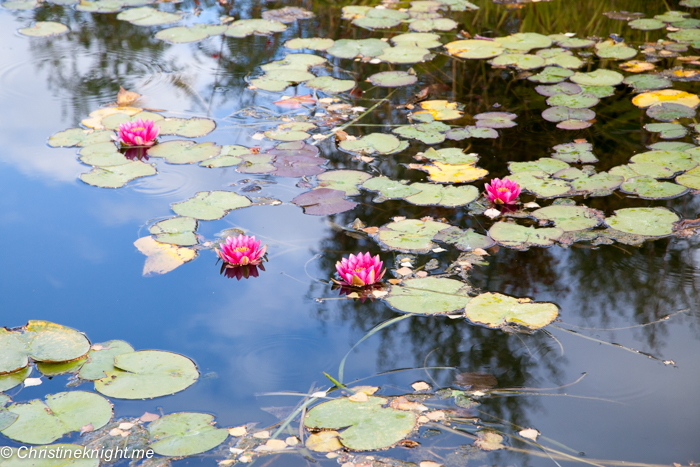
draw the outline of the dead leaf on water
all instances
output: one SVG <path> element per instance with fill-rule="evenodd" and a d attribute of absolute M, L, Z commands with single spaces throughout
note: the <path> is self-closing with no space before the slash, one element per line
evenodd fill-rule
<path fill-rule="evenodd" d="M 495 433 L 489 432 L 482 432 L 478 434 L 479 438 L 473 444 L 485 451 L 491 451 L 503 449 L 506 447 L 502 444 L 503 436 Z"/>
<path fill-rule="evenodd" d="M 430 180 L 439 183 L 462 183 L 474 181 L 482 178 L 488 174 L 487 170 L 475 167 L 473 164 L 457 165 L 449 165 L 434 161 L 432 165 L 409 164 L 409 168 L 416 169 L 428 172 Z"/>
<path fill-rule="evenodd" d="M 530 439 L 534 441 L 536 441 L 537 436 L 540 434 L 539 431 L 531 428 L 520 430 L 519 433 L 522 437 Z"/>
<path fill-rule="evenodd" d="M 185 263 L 190 261 L 196 257 L 196 252 L 191 249 L 157 242 L 152 237 L 148 236 L 136 240 L 134 244 L 140 252 L 147 256 L 143 270 L 143 276 L 164 274 L 171 271 Z"/>
<path fill-rule="evenodd" d="M 156 414 L 145 412 L 139 419 L 140 419 L 140 421 L 145 423 L 148 422 L 154 421 L 160 418 L 160 416 Z"/>
<path fill-rule="evenodd" d="M 135 92 L 125 90 L 124 88 L 120 86 L 120 90 L 117 95 L 117 106 L 129 106 L 143 96 Z"/>
<path fill-rule="evenodd" d="M 240 427 L 236 427 L 230 428 L 228 430 L 230 435 L 235 437 L 239 437 L 243 436 L 247 434 L 247 430 L 245 426 L 238 426 Z"/>
<path fill-rule="evenodd" d="M 315 452 L 330 452 L 339 450 L 343 447 L 338 438 L 339 434 L 337 431 L 322 431 L 322 432 L 311 434 L 306 442 L 306 447 Z"/>
<path fill-rule="evenodd" d="M 416 391 L 423 391 L 428 390 L 432 387 L 429 384 L 423 381 L 420 381 L 416 382 L 411 385 L 415 392 Z"/>

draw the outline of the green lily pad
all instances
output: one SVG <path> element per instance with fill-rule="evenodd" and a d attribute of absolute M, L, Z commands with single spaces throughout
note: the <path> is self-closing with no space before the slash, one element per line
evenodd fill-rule
<path fill-rule="evenodd" d="M 311 409 L 304 420 L 304 424 L 309 428 L 334 429 L 349 427 L 340 434 L 340 441 L 346 448 L 357 451 L 377 450 L 390 447 L 408 436 L 414 430 L 417 416 L 412 412 L 381 407 L 389 403 L 387 399 L 370 395 L 367 402 L 354 402 L 345 397 L 323 403 Z"/>
<path fill-rule="evenodd" d="M 129 22 L 138 26 L 153 26 L 169 24 L 176 22 L 182 19 L 182 14 L 178 13 L 170 13 L 157 10 L 150 7 L 145 6 L 136 8 L 129 9 L 122 12 L 117 15 L 117 19 Z"/>
<path fill-rule="evenodd" d="M 34 447 L 35 454 L 30 458 L 27 451 L 12 447 L 2 447 L 2 449 L 8 449 L 8 457 L 4 457 L 0 462 L 1 467 L 98 467 L 101 459 L 97 456 L 91 456 L 81 457 L 86 447 L 72 444 L 55 444 L 50 446 Z"/>
<path fill-rule="evenodd" d="M 466 154 L 461 148 L 449 148 L 437 149 L 430 148 L 419 156 L 422 158 L 442 163 L 442 164 L 453 165 L 458 165 L 475 164 L 479 158 L 476 154 Z"/>
<path fill-rule="evenodd" d="M 358 6 L 350 5 L 342 7 L 342 19 L 351 20 L 360 17 L 364 17 L 371 8 L 372 7 L 366 6 Z"/>
<path fill-rule="evenodd" d="M 188 27 L 176 27 L 160 30 L 155 35 L 156 38 L 164 41 L 177 44 L 182 43 L 190 43 L 200 41 L 212 36 L 221 34 L 225 32 L 228 26 L 224 25 L 196 24 Z"/>
<path fill-rule="evenodd" d="M 91 172 L 80 175 L 80 179 L 85 183 L 94 186 L 105 188 L 120 188 L 130 181 L 138 178 L 155 175 L 157 172 L 154 166 L 140 161 L 129 161 L 128 163 L 115 166 L 105 167 L 96 167 Z"/>
<path fill-rule="evenodd" d="M 658 142 L 651 145 L 647 146 L 647 148 L 652 150 L 673 151 L 684 151 L 695 148 L 696 146 L 692 144 L 683 142 L 670 142 Z"/>
<path fill-rule="evenodd" d="M 456 248 L 461 251 L 471 251 L 477 248 L 486 249 L 491 247 L 496 244 L 491 238 L 477 233 L 472 229 L 461 230 L 457 227 L 450 227 L 440 231 L 433 238 L 433 240 L 443 242 Z"/>
<path fill-rule="evenodd" d="M 565 232 L 569 232 L 581 230 L 587 230 L 598 226 L 602 221 L 603 215 L 598 211 L 593 210 L 584 206 L 558 205 L 553 205 L 532 211 L 532 216 L 541 221 L 550 221 L 554 223 L 555 227 L 559 228 Z"/>
<path fill-rule="evenodd" d="M 25 379 L 31 375 L 32 371 L 31 365 L 17 371 L 10 373 L 0 375 L 0 392 L 9 390 L 21 384 Z M 3 415 L 2 409 L 0 409 L 0 430 L 6 428 L 2 426 L 3 418 L 8 418 Z M 5 404 L 0 400 L 0 407 Z M 1 399 L 3 395 L 0 393 L 0 399 Z M 2 338 L 0 338 L 0 342 L 2 342 Z M 15 417 L 9 417 L 14 419 Z"/>
<path fill-rule="evenodd" d="M 583 66 L 583 61 L 579 58 L 575 56 L 570 52 L 566 50 L 566 53 L 560 53 L 545 59 L 545 66 L 556 66 L 568 69 L 577 69 Z M 537 55 L 539 55 L 543 51 L 538 51 Z"/>
<path fill-rule="evenodd" d="M 458 23 L 451 19 L 447 18 L 436 18 L 432 19 L 421 19 L 413 21 L 409 24 L 409 29 L 421 33 L 426 33 L 437 30 L 438 31 L 451 31 L 457 27 Z"/>
<path fill-rule="evenodd" d="M 651 118 L 665 122 L 668 122 L 682 118 L 693 118 L 695 115 L 695 110 L 687 106 L 670 102 L 661 102 L 663 103 L 649 107 L 646 111 L 647 115 Z"/>
<path fill-rule="evenodd" d="M 465 315 L 472 322 L 485 325 L 492 328 L 500 328 L 512 323 L 532 329 L 539 329 L 553 322 L 558 315 L 558 307 L 552 303 L 542 303 L 532 302 L 528 299 L 520 299 L 498 293 L 484 293 L 472 299 L 465 309 Z"/>
<path fill-rule="evenodd" d="M 498 133 L 495 129 L 489 128 L 480 128 L 476 126 L 467 126 L 463 128 L 457 128 L 449 130 L 445 135 L 445 138 L 458 141 L 468 138 L 493 139 L 498 138 Z"/>
<path fill-rule="evenodd" d="M 86 361 L 88 357 L 83 357 L 80 359 L 69 362 L 51 363 L 37 363 L 36 366 L 39 371 L 44 375 L 48 377 L 52 377 L 64 374 L 69 374 L 76 373 Z"/>
<path fill-rule="evenodd" d="M 568 163 L 578 163 L 589 164 L 598 162 L 598 160 L 592 152 L 592 145 L 589 143 L 567 143 L 554 146 L 553 148 L 555 152 L 551 157 Z"/>
<path fill-rule="evenodd" d="M 699 163 L 692 159 L 692 155 L 686 152 L 676 151 L 660 151 L 650 151 L 633 156 L 630 161 L 634 163 L 650 163 L 665 167 L 672 172 L 672 174 L 689 170 L 696 167 Z"/>
<path fill-rule="evenodd" d="M 274 156 L 267 154 L 246 154 L 239 157 L 244 161 L 238 165 L 236 170 L 241 173 L 259 174 L 275 172 L 277 169 L 272 163 Z"/>
<path fill-rule="evenodd" d="M 421 190 L 403 182 L 390 179 L 384 176 L 370 178 L 361 185 L 365 189 L 370 191 L 379 192 L 381 195 L 372 201 L 379 203 L 389 199 L 401 199 L 420 193 Z"/>
<path fill-rule="evenodd" d="M 290 122 L 288 123 L 280 124 L 276 130 L 269 130 L 264 133 L 266 137 L 273 140 L 290 142 L 295 141 L 302 141 L 311 137 L 311 135 L 305 131 L 317 128 L 315 124 L 307 122 Z"/>
<path fill-rule="evenodd" d="M 292 199 L 292 203 L 303 208 L 305 214 L 312 215 L 327 215 L 341 213 L 353 209 L 357 206 L 356 202 L 344 199 L 346 195 L 345 191 L 326 188 L 316 188 L 316 189 L 303 193 Z"/>
<path fill-rule="evenodd" d="M 510 128 L 518 125 L 513 120 L 517 119 L 517 114 L 502 112 L 486 112 L 484 113 L 477 114 L 473 117 L 477 120 L 476 125 L 479 128 Z"/>
<path fill-rule="evenodd" d="M 286 71 L 291 70 L 295 70 L 308 71 L 309 68 L 322 65 L 326 63 L 326 59 L 316 55 L 299 53 L 297 54 L 286 54 L 282 60 L 272 61 L 261 66 L 261 69 L 267 72 L 275 70 L 282 70 Z"/>
<path fill-rule="evenodd" d="M 686 187 L 696 190 L 700 190 L 700 168 L 697 167 L 691 170 L 690 170 L 683 174 L 676 177 L 675 181 L 679 184 Z"/>
<path fill-rule="evenodd" d="M 544 110 L 542 113 L 542 117 L 549 122 L 565 122 L 569 120 L 589 121 L 595 118 L 595 112 L 586 108 L 576 109 L 578 108 L 570 108 L 566 106 L 555 106 Z M 563 159 L 557 158 L 563 160 Z"/>
<path fill-rule="evenodd" d="M 356 26 L 368 29 L 387 29 L 397 26 L 410 17 L 408 13 L 396 10 L 372 8 L 366 11 L 364 16 L 356 18 L 351 22 Z"/>
<path fill-rule="evenodd" d="M 614 216 L 608 217 L 605 221 L 606 225 L 615 230 L 631 234 L 652 237 L 658 237 L 670 235 L 673 231 L 673 224 L 680 220 L 676 214 L 663 207 L 653 207 L 651 208 L 627 208 L 616 210 Z"/>
<path fill-rule="evenodd" d="M 403 71 L 388 71 L 386 72 L 382 72 L 369 76 L 368 80 L 373 86 L 388 87 L 399 87 L 413 84 L 417 82 L 417 77 L 413 74 Z"/>
<path fill-rule="evenodd" d="M 666 27 L 665 23 L 656 19 L 644 18 L 630 21 L 627 25 L 634 29 L 645 30 L 654 30 L 661 29 Z"/>
<path fill-rule="evenodd" d="M 266 10 L 261 15 L 264 20 L 277 21 L 288 24 L 293 23 L 299 20 L 312 18 L 316 15 L 312 12 L 303 8 L 290 6 L 281 8 Z"/>
<path fill-rule="evenodd" d="M 100 143 L 111 142 L 116 135 L 113 131 L 95 130 L 87 130 L 80 128 L 72 128 L 67 130 L 59 132 L 49 138 L 48 145 L 52 147 L 82 147 Z"/>
<path fill-rule="evenodd" d="M 541 247 L 550 246 L 565 232 L 560 228 L 543 228 L 527 227 L 508 222 L 496 222 L 489 230 L 489 234 L 492 239 L 503 246 L 521 250 L 525 250 L 532 246 L 539 246 Z"/>
<path fill-rule="evenodd" d="M 602 172 L 589 177 L 584 176 L 572 181 L 571 185 L 574 191 L 578 194 L 584 194 L 590 196 L 606 196 L 616 189 L 622 184 L 624 180 L 622 176 L 609 173 Z"/>
<path fill-rule="evenodd" d="M 253 35 L 261 35 L 263 36 L 285 31 L 288 27 L 279 21 L 271 21 L 263 19 L 244 19 L 232 22 L 226 30 L 224 34 L 229 37 L 241 38 Z"/>
<path fill-rule="evenodd" d="M 536 48 L 546 48 L 552 46 L 552 39 L 546 36 L 536 33 L 516 33 L 509 36 L 495 38 L 496 43 L 497 42 L 503 47 L 511 51 L 527 52 Z"/>
<path fill-rule="evenodd" d="M 35 8 L 39 5 L 36 0 L 30 0 L 26 1 L 21 0 L 17 1 L 6 1 L 0 4 L 1 7 L 6 9 L 13 10 L 30 10 Z"/>
<path fill-rule="evenodd" d="M 595 71 L 587 73 L 581 72 L 577 72 L 570 78 L 572 82 L 580 85 L 593 86 L 614 86 L 620 84 L 625 77 L 621 74 L 612 70 L 600 69 L 595 70 Z"/>
<path fill-rule="evenodd" d="M 106 377 L 109 372 L 114 372 L 114 358 L 119 355 L 127 353 L 134 352 L 132 346 L 123 341 L 117 340 L 113 340 L 93 345 L 88 355 L 88 360 L 80 369 L 78 373 L 80 379 L 85 380 L 94 381 Z"/>
<path fill-rule="evenodd" d="M 531 70 L 545 66 L 545 59 L 539 56 L 530 54 L 510 53 L 504 53 L 493 59 L 488 62 L 495 66 L 511 66 L 523 70 Z"/>
<path fill-rule="evenodd" d="M 664 89 L 672 86 L 672 82 L 668 79 L 662 76 L 653 74 L 642 74 L 640 75 L 634 75 L 626 77 L 623 81 L 626 84 L 633 87 L 638 92 L 644 92 L 654 90 Z"/>
<path fill-rule="evenodd" d="M 49 21 L 44 22 L 37 22 L 31 27 L 18 29 L 19 34 L 32 37 L 49 37 L 61 35 L 69 32 L 69 28 L 65 25 L 61 23 Z"/>
<path fill-rule="evenodd" d="M 559 67 L 548 66 L 538 73 L 529 77 L 528 76 L 528 80 L 541 83 L 547 84 L 554 83 L 558 83 L 568 78 L 574 74 L 574 72 L 568 69 Z"/>
<path fill-rule="evenodd" d="M 392 43 L 397 46 L 408 46 L 419 47 L 429 49 L 442 46 L 439 34 L 414 32 L 412 33 L 399 34 L 391 38 Z"/>
<path fill-rule="evenodd" d="M 415 183 L 410 186 L 421 191 L 404 199 L 413 204 L 425 206 L 431 205 L 451 207 L 463 206 L 468 204 L 475 200 L 479 197 L 479 192 L 477 188 L 473 186 L 444 186 L 436 184 L 426 183 Z"/>
<path fill-rule="evenodd" d="M 328 93 L 340 93 L 348 91 L 354 88 L 356 84 L 354 80 L 343 80 L 328 76 L 323 76 L 321 77 L 317 77 L 305 82 L 305 86 L 314 89 Z"/>
<path fill-rule="evenodd" d="M 96 0 L 98 1 L 81 0 L 77 6 L 76 4 L 76 10 L 81 11 L 95 13 L 112 13 L 120 11 L 124 8 L 124 3 L 120 0 Z"/>
<path fill-rule="evenodd" d="M 0 375 L 15 372 L 29 365 L 29 358 L 37 362 L 63 362 L 76 360 L 86 355 L 90 347 L 90 343 L 83 334 L 71 328 L 45 321 L 29 321 L 27 325 L 17 331 L 9 331 L 4 328 L 0 328 Z"/>
<path fill-rule="evenodd" d="M 205 118 L 194 117 L 189 119 L 177 118 L 167 118 L 158 122 L 160 129 L 160 135 L 174 135 L 191 138 L 196 138 L 204 136 L 210 133 L 216 128 L 216 124 L 213 120 Z"/>
<path fill-rule="evenodd" d="M 250 148 L 238 145 L 225 145 L 221 147 L 220 155 L 204 161 L 200 163 L 200 166 L 212 168 L 221 167 L 227 167 L 239 165 L 244 160 L 239 156 L 250 154 Z"/>
<path fill-rule="evenodd" d="M 391 47 L 392 46 L 388 43 L 379 39 L 370 38 L 372 39 L 351 40 L 353 39 L 343 39 L 335 41 L 334 45 L 326 51 L 331 55 L 340 58 L 350 58 L 363 57 L 372 58 L 381 55 L 384 49 Z"/>
<path fill-rule="evenodd" d="M 691 8 L 700 8 L 700 0 L 682 0 L 678 5 L 686 7 Z"/>
<path fill-rule="evenodd" d="M 95 390 L 109 397 L 124 399 L 142 399 L 158 397 L 175 393 L 184 390 L 197 380 L 199 373 L 194 363 L 189 359 L 181 355 L 163 351 L 147 350 L 120 354 L 114 357 L 114 370 L 105 372 L 107 376 L 95 381 Z"/>
<path fill-rule="evenodd" d="M 581 94 L 588 94 L 598 98 L 602 98 L 611 96 L 615 94 L 615 88 L 612 86 L 601 86 L 581 85 Z"/>
<path fill-rule="evenodd" d="M 669 33 L 668 36 L 671 39 L 680 42 L 687 42 L 694 43 L 700 40 L 700 29 L 681 29 L 674 32 Z"/>
<path fill-rule="evenodd" d="M 497 42 L 495 41 L 469 39 L 451 42 L 445 45 L 450 55 L 467 59 L 484 59 L 493 58 L 503 53 L 505 49 Z"/>
<path fill-rule="evenodd" d="M 574 109 L 585 109 L 594 106 L 599 102 L 598 98 L 589 94 L 582 93 L 580 94 L 571 95 L 565 94 L 557 94 L 547 99 L 547 104 L 551 106 L 562 106 Z"/>
<path fill-rule="evenodd" d="M 399 285 L 392 286 L 388 294 L 383 299 L 393 308 L 401 312 L 419 314 L 435 315 L 461 312 L 470 299 L 468 293 L 472 288 L 464 282 L 446 278 L 427 277 L 420 279 L 406 279 Z"/>
<path fill-rule="evenodd" d="M 671 123 L 655 123 L 653 124 L 647 124 L 643 127 L 648 131 L 655 133 L 659 133 L 659 136 L 663 139 L 676 139 L 684 137 L 687 133 L 687 129 L 683 126 L 679 124 Z M 684 107 L 683 105 L 678 107 Z"/>
<path fill-rule="evenodd" d="M 166 243 L 181 246 L 191 246 L 196 245 L 198 241 L 195 234 L 198 224 L 196 219 L 188 217 L 175 217 L 160 221 L 153 225 L 148 231 L 155 236 L 155 240 L 162 243 Z"/>
<path fill-rule="evenodd" d="M 202 453 L 214 448 L 226 440 L 228 433 L 227 429 L 216 428 L 212 425 L 214 417 L 208 414 L 183 412 L 167 415 L 149 424 L 148 429 L 151 442 L 150 446 L 154 452 L 162 456 L 181 457 Z"/>
<path fill-rule="evenodd" d="M 108 130 L 118 130 L 121 124 L 127 122 L 135 122 L 139 119 L 146 120 L 153 120 L 154 122 L 158 122 L 164 119 L 164 117 L 156 113 L 145 111 L 140 112 L 131 116 L 124 113 L 116 113 L 104 117 L 100 122 L 103 127 Z"/>
<path fill-rule="evenodd" d="M 164 159 L 171 164 L 189 164 L 206 160 L 219 155 L 221 147 L 212 142 L 208 142 L 197 144 L 195 142 L 186 140 L 176 140 L 158 144 L 148 149 L 147 154 L 151 157 L 159 157 Z"/>
<path fill-rule="evenodd" d="M 112 167 L 127 164 L 130 162 L 117 148 L 113 142 L 107 143 L 99 143 L 83 147 L 79 152 L 81 162 L 96 167 Z"/>
<path fill-rule="evenodd" d="M 596 53 L 600 58 L 618 60 L 627 60 L 636 56 L 638 52 L 637 50 L 631 47 L 627 46 L 624 42 L 618 43 L 612 40 L 607 40 L 595 45 Z"/>
<path fill-rule="evenodd" d="M 651 177 L 645 176 L 641 176 L 636 178 L 632 178 L 624 182 L 620 188 L 623 192 L 636 195 L 643 199 L 649 199 L 653 200 L 662 199 L 671 199 L 685 194 L 688 190 L 685 186 L 681 186 L 677 184 L 668 182 L 660 182 Z"/>
<path fill-rule="evenodd" d="M 374 237 L 381 245 L 391 250 L 400 252 L 417 254 L 426 253 L 435 248 L 432 238 L 440 231 L 449 227 L 449 224 L 429 220 L 425 221 L 414 219 L 406 219 L 399 221 L 389 223 L 381 227 Z"/>
<path fill-rule="evenodd" d="M 662 14 L 654 16 L 654 19 L 670 23 L 673 23 L 682 19 L 690 14 L 690 13 L 672 10 L 670 10 Z"/>
<path fill-rule="evenodd" d="M 443 142 L 445 139 L 445 134 L 450 128 L 449 126 L 441 122 L 431 122 L 411 125 L 407 125 L 396 127 L 392 132 L 405 138 L 409 138 L 418 140 L 426 144 L 435 144 Z"/>
<path fill-rule="evenodd" d="M 346 151 L 367 155 L 376 153 L 381 154 L 391 154 L 402 151 L 408 147 L 408 143 L 400 140 L 394 136 L 389 134 L 376 133 L 372 133 L 357 140 L 345 140 L 340 142 L 339 147 Z"/>
<path fill-rule="evenodd" d="M 364 172 L 352 170 L 333 170 L 317 175 L 318 186 L 322 188 L 331 188 L 329 189 L 344 191 L 346 196 L 353 196 L 361 194 L 357 187 L 373 177 L 372 176 Z"/>
<path fill-rule="evenodd" d="M 508 176 L 509 179 L 518 183 L 523 190 L 530 192 L 541 198 L 552 198 L 567 195 L 571 192 L 571 185 L 565 181 L 559 180 L 553 180 L 544 172 L 540 170 L 527 171 L 517 172 Z"/>
<path fill-rule="evenodd" d="M 520 172 L 542 171 L 548 174 L 552 174 L 569 167 L 569 165 L 563 161 L 550 158 L 541 158 L 537 160 L 529 162 L 508 162 L 509 170 L 514 174 Z"/>
<path fill-rule="evenodd" d="M 378 59 L 388 63 L 399 64 L 411 64 L 425 61 L 431 54 L 429 49 L 413 46 L 398 46 L 384 49 L 381 55 L 377 56 Z"/>
<path fill-rule="evenodd" d="M 586 48 L 595 46 L 595 41 L 588 39 L 584 39 L 573 37 L 569 37 L 563 34 L 555 34 L 549 36 L 558 46 L 567 49 Z"/>
<path fill-rule="evenodd" d="M 334 39 L 320 38 L 316 37 L 314 38 L 297 38 L 289 40 L 284 44 L 286 48 L 293 49 L 307 49 L 321 51 L 325 51 L 332 47 L 335 43 Z"/>
<path fill-rule="evenodd" d="M 210 192 L 199 192 L 193 197 L 185 201 L 173 204 L 172 208 L 175 213 L 184 217 L 190 217 L 201 220 L 216 220 L 225 216 L 229 211 L 249 206 L 253 203 L 246 197 L 232 192 L 224 191 L 212 191 Z"/>
<path fill-rule="evenodd" d="M 16 403 L 9 406 L 8 411 L 17 415 L 17 420 L 10 426 L 2 430 L 2 434 L 18 442 L 32 444 L 48 444 L 68 433 L 80 430 L 83 426 L 91 424 L 96 430 L 107 424 L 112 417 L 112 405 L 102 396 L 92 393 L 80 391 L 58 393 L 46 396 L 46 402 L 37 399 L 26 403 Z"/>

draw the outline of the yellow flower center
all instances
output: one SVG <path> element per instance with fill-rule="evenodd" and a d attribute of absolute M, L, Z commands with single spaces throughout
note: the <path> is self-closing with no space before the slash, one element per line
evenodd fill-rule
<path fill-rule="evenodd" d="M 249 248 L 245 246 L 239 246 L 241 247 L 234 248 L 233 251 L 238 252 L 245 252 L 250 251 L 250 248 Z"/>
<path fill-rule="evenodd" d="M 131 129 L 133 130 L 131 131 L 144 131 L 144 128 L 142 127 L 136 127 Z"/>
<path fill-rule="evenodd" d="M 508 188 L 502 187 L 497 189 L 498 192 L 509 192 L 510 190 Z"/>
<path fill-rule="evenodd" d="M 361 272 L 365 270 L 367 268 L 362 267 L 358 267 L 353 270 L 355 272 Z"/>

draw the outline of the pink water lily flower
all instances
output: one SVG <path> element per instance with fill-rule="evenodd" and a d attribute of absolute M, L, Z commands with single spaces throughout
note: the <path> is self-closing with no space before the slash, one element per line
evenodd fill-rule
<path fill-rule="evenodd" d="M 490 201 L 496 204 L 515 204 L 516 201 L 521 191 L 520 187 L 517 183 L 506 178 L 502 179 L 495 178 L 491 180 L 491 184 L 487 183 L 485 185 L 487 197 L 488 197 Z"/>
<path fill-rule="evenodd" d="M 227 237 L 225 243 L 220 244 L 221 250 L 216 249 L 218 256 L 226 263 L 232 266 L 256 265 L 261 263 L 266 252 L 267 246 L 260 247 L 261 241 L 256 241 L 255 236 L 251 237 L 246 235 L 240 235 L 237 237 Z"/>
<path fill-rule="evenodd" d="M 155 125 L 154 121 L 138 119 L 134 122 L 126 122 L 119 125 L 119 137 L 123 144 L 130 146 L 152 146 L 155 142 L 155 140 L 159 133 L 160 127 Z"/>
<path fill-rule="evenodd" d="M 349 258 L 342 258 L 342 260 L 336 263 L 336 269 L 342 280 L 339 284 L 357 287 L 361 287 L 373 284 L 379 281 L 383 276 L 386 270 L 382 270 L 383 263 L 380 259 L 379 255 L 372 257 L 369 252 L 357 254 L 357 256 L 350 254 Z"/>

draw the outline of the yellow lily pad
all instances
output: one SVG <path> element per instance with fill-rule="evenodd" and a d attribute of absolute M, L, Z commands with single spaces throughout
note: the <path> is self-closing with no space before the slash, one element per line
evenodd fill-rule
<path fill-rule="evenodd" d="M 142 111 L 144 109 L 133 107 L 108 107 L 106 108 L 102 108 L 94 111 L 89 114 L 89 118 L 84 119 L 81 123 L 88 128 L 97 129 L 105 129 L 101 122 L 102 119 L 110 115 L 120 114 L 124 114 L 128 116 L 132 116 Z"/>
<path fill-rule="evenodd" d="M 196 252 L 192 249 L 157 242 L 151 236 L 139 238 L 134 244 L 140 252 L 147 256 L 143 271 L 144 276 L 163 274 L 171 271 L 185 263 L 191 261 L 196 256 Z"/>
<path fill-rule="evenodd" d="M 636 106 L 641 108 L 645 108 L 665 102 L 671 102 L 692 108 L 696 108 L 700 103 L 700 98 L 696 95 L 683 91 L 672 89 L 664 89 L 664 90 L 642 93 L 632 99 L 632 103 Z"/>
<path fill-rule="evenodd" d="M 431 181 L 442 183 L 462 183 L 474 181 L 482 178 L 489 174 L 487 170 L 476 167 L 472 164 L 456 165 L 449 165 L 434 161 L 432 165 L 423 165 L 411 164 L 411 168 L 422 170 L 428 173 Z"/>
<path fill-rule="evenodd" d="M 458 104 L 444 100 L 432 100 L 428 101 L 420 102 L 420 106 L 423 110 L 412 113 L 414 116 L 423 114 L 424 115 L 431 115 L 434 120 L 442 121 L 443 120 L 451 120 L 461 118 L 464 113 L 457 108 Z"/>

